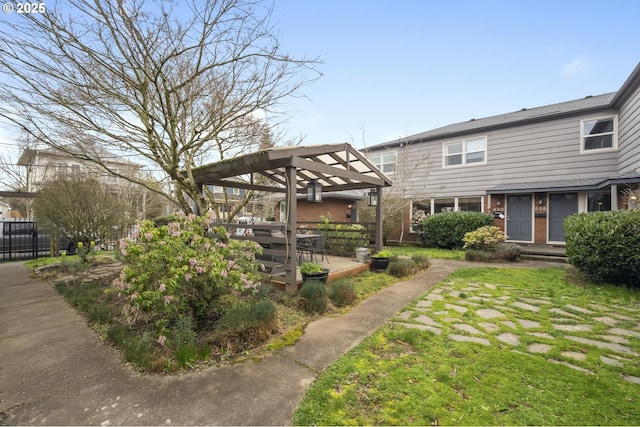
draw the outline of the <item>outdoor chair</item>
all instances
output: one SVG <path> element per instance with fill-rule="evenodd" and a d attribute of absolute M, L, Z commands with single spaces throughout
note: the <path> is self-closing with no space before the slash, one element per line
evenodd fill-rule
<path fill-rule="evenodd" d="M 326 258 L 328 264 L 329 262 L 328 257 L 326 253 L 326 249 L 327 235 L 322 235 L 312 240 L 312 246 L 311 251 L 317 262 L 317 254 L 319 253 L 323 254 L 321 260 L 324 260 Z"/>

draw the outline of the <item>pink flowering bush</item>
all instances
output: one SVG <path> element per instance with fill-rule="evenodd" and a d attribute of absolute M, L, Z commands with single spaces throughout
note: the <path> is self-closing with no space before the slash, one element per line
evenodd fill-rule
<path fill-rule="evenodd" d="M 159 333 L 158 342 L 164 343 L 167 327 L 183 316 L 192 317 L 196 322 L 196 326 L 201 327 L 221 314 L 221 297 L 251 293 L 256 289 L 260 281 L 259 271 L 263 267 L 256 257 L 263 250 L 256 242 L 232 240 L 224 227 L 212 227 L 210 218 L 200 216 L 179 214 L 176 220 L 156 228 L 151 220 L 140 223 L 130 237 L 119 241 L 119 252 L 126 266 L 112 284 L 126 300 L 124 311 L 130 322 L 155 322 Z"/>

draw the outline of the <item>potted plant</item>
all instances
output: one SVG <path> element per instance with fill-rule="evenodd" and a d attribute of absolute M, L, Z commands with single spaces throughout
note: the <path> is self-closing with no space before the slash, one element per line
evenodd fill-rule
<path fill-rule="evenodd" d="M 327 283 L 329 272 L 329 270 L 314 262 L 303 262 L 300 267 L 300 271 L 303 277 L 303 281 L 312 280 L 318 280 Z"/>
<path fill-rule="evenodd" d="M 382 250 L 370 256 L 371 262 L 371 266 L 373 270 L 379 272 L 386 271 L 389 265 L 391 258 L 393 254 L 390 250 Z"/>

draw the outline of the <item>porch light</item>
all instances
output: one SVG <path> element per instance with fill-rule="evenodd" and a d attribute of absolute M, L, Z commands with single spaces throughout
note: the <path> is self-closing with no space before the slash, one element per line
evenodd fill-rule
<path fill-rule="evenodd" d="M 378 196 L 377 191 L 376 189 L 372 189 L 368 194 L 368 206 L 377 206 L 378 200 Z"/>
<path fill-rule="evenodd" d="M 312 179 L 307 186 L 307 201 L 314 203 L 322 203 L 322 186 L 317 179 Z"/>

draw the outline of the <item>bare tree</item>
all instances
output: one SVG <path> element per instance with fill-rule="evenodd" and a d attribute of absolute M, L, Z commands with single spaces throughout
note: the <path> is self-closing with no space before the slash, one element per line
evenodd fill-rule
<path fill-rule="evenodd" d="M 17 140 L 17 149 L 12 152 L 8 150 L 0 152 L 0 187 L 13 192 L 23 192 L 28 193 L 34 191 L 35 169 L 34 159 L 28 156 L 22 156 L 21 153 L 30 152 L 36 145 L 34 140 L 27 133 L 23 133 Z M 32 198 L 11 197 L 7 200 L 11 206 L 11 209 L 17 211 L 23 216 L 28 218 L 31 214 L 31 208 Z"/>
<path fill-rule="evenodd" d="M 271 9 L 262 5 L 259 0 L 187 0 L 175 3 L 167 0 L 70 0 L 46 5 L 46 13 L 4 15 L 0 33 L 0 115 L 16 125 L 38 141 L 85 161 L 93 162 L 115 175 L 135 182 L 163 195 L 187 212 L 192 212 L 189 197 L 202 211 L 215 202 L 210 192 L 204 192 L 195 184 L 191 170 L 205 161 L 222 160 L 257 147 L 268 124 L 256 117 L 277 108 L 282 101 L 319 77 L 316 59 L 295 59 L 282 51 L 271 23 Z M 112 170 L 99 155 L 105 149 L 154 165 L 173 181 L 173 191 L 161 191 L 159 186 L 149 186 L 147 181 Z"/>

